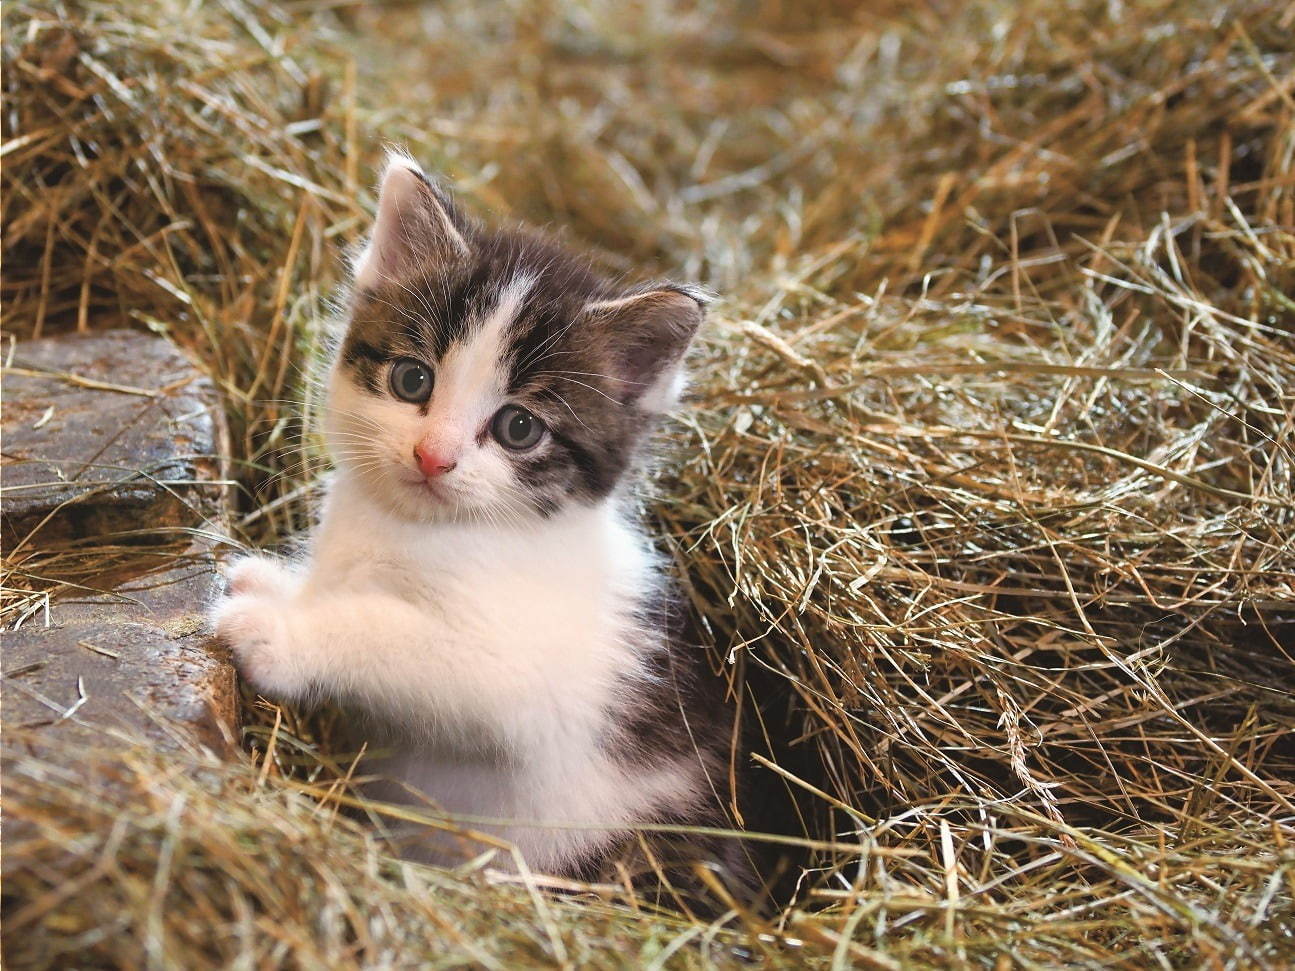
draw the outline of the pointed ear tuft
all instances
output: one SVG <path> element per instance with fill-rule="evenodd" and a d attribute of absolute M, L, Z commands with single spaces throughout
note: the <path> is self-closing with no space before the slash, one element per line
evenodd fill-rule
<path fill-rule="evenodd" d="M 661 285 L 642 289 L 619 298 L 588 303 L 585 309 L 612 349 L 612 376 L 618 382 L 622 401 L 653 413 L 664 413 L 677 403 L 683 384 L 683 358 L 702 321 L 709 295 L 699 288 L 670 285 Z"/>
<path fill-rule="evenodd" d="M 383 282 L 406 275 L 421 266 L 470 256 L 471 223 L 449 196 L 428 177 L 410 157 L 392 150 L 388 155 L 380 185 L 378 209 L 369 242 L 356 260 L 353 271 L 355 284 L 361 288 L 372 288 Z"/>

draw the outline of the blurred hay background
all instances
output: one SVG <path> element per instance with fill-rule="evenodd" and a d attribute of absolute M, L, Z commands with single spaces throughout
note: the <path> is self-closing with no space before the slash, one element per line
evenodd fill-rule
<path fill-rule="evenodd" d="M 341 269 L 340 248 L 363 233 L 381 143 L 394 140 L 455 180 L 472 207 L 557 228 L 615 272 L 660 272 L 706 282 L 724 295 L 697 361 L 696 399 L 671 430 L 672 462 L 652 503 L 754 735 L 753 781 L 795 795 L 804 833 L 823 841 L 781 912 L 704 924 L 579 895 L 553 898 L 473 872 L 447 876 L 389 862 L 370 833 L 337 814 L 347 790 L 317 746 L 328 725 L 263 711 L 246 764 L 139 750 L 101 764 L 102 786 L 17 758 L 5 778 L 4 812 L 35 827 L 4 852 L 5 950 L 12 965 L 83 966 L 550 964 L 693 966 L 741 959 L 767 966 L 1286 966 L 1295 950 L 1295 453 L 1295 7 L 1257 2 L 589 2 L 381 3 L 7 3 L 4 10 L 3 329 L 16 336 L 127 324 L 168 333 L 217 379 L 228 401 L 242 487 L 238 540 L 272 544 L 308 521 L 318 458 L 300 433 L 299 384 Z M 89 553 L 46 546 L 5 562 L 6 621 L 86 574 Z"/>

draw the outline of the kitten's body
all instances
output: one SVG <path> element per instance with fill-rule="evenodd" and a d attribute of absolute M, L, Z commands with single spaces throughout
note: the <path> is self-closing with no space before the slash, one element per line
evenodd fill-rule
<path fill-rule="evenodd" d="M 471 817 L 616 828 L 680 812 L 692 814 L 710 793 L 696 753 L 659 751 L 643 766 L 626 718 L 662 693 L 646 661 L 671 649 L 660 630 L 647 629 L 636 616 L 643 593 L 659 582 L 653 555 L 613 503 L 561 512 L 537 525 L 438 524 L 410 527 L 363 497 L 344 477 L 333 484 L 301 597 L 304 604 L 346 591 L 348 614 L 364 597 L 368 618 L 353 626 L 353 637 L 336 644 L 337 628 L 316 632 L 316 664 L 333 666 L 351 682 L 331 688 L 345 700 L 388 709 L 376 713 L 403 728 L 398 749 L 381 771 L 427 794 L 446 811 Z M 488 828 L 519 846 L 530 865 L 544 872 L 564 872 L 605 848 L 611 835 L 603 830 L 509 826 Z M 435 644 L 436 650 L 405 653 L 372 644 L 367 633 L 380 625 L 386 640 L 412 645 Z M 434 844 L 416 855 L 437 857 Z"/>
<path fill-rule="evenodd" d="M 687 641 L 672 590 L 635 516 L 631 491 L 650 426 L 679 393 L 681 356 L 701 316 L 693 293 L 671 286 L 618 292 L 577 260 L 534 236 L 492 232 L 471 223 L 406 161 L 397 158 L 389 167 L 374 238 L 359 265 L 347 334 L 330 377 L 327 433 L 339 466 L 305 562 L 295 565 L 255 557 L 236 564 L 215 621 L 254 686 L 275 697 L 327 696 L 369 713 L 388 730 L 390 792 L 416 791 L 451 813 L 501 822 L 473 827 L 504 837 L 539 871 L 582 876 L 603 875 L 639 843 L 629 831 L 647 823 L 727 826 L 727 741 L 703 652 Z M 466 851 L 452 839 L 425 829 L 410 855 L 445 863 L 462 860 Z M 691 855 L 726 858 L 735 872 L 737 854 L 695 844 Z"/>

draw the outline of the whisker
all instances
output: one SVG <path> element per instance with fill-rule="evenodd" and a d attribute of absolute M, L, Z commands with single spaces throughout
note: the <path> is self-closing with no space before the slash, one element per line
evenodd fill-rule
<path fill-rule="evenodd" d="M 556 372 L 549 372 L 553 376 L 561 380 L 565 380 L 579 385 L 598 394 L 617 405 L 621 405 L 621 402 L 597 388 L 573 378 L 564 376 L 566 375 Z"/>

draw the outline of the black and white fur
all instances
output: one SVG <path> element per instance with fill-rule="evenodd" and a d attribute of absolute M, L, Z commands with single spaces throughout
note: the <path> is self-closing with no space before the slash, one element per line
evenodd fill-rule
<path fill-rule="evenodd" d="M 648 869 L 678 861 L 679 843 L 646 842 L 631 830 L 645 823 L 727 826 L 729 733 L 703 651 L 688 641 L 675 594 L 637 518 L 632 491 L 652 429 L 681 393 L 684 354 L 704 315 L 699 292 L 673 285 L 618 288 L 549 240 L 528 232 L 492 230 L 475 223 L 409 159 L 395 154 L 387 161 L 372 238 L 356 264 L 346 331 L 329 376 L 325 432 L 336 467 L 320 522 L 301 563 L 256 556 L 237 561 L 213 620 L 252 685 L 274 699 L 329 698 L 371 714 L 391 731 L 396 749 L 381 771 L 452 813 L 507 821 L 480 827 L 515 844 L 536 871 L 583 877 L 614 875 L 614 864 L 634 857 Z M 510 451 L 491 435 L 491 419 L 508 404 L 524 408 L 544 425 L 542 440 L 525 451 Z M 431 396 L 420 404 L 399 399 L 390 387 L 393 362 L 418 360 L 435 375 Z M 726 842 L 683 842 L 684 854 L 727 862 L 730 879 L 742 881 L 738 856 Z M 463 849 L 429 831 L 410 855 L 445 864 L 461 860 Z M 419 466 L 417 448 L 433 448 L 453 459 L 453 469 L 430 479 Z"/>

